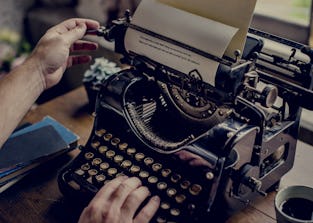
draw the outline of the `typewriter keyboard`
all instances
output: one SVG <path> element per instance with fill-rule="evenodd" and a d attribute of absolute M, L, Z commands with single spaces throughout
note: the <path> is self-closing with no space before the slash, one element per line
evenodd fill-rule
<path fill-rule="evenodd" d="M 203 185 L 214 178 L 213 172 L 206 173 L 204 177 L 190 173 L 190 174 L 178 163 L 167 156 L 161 155 L 155 152 L 146 152 L 135 147 L 105 129 L 101 129 L 95 131 L 86 147 L 83 148 L 72 170 L 72 175 L 76 182 L 84 181 L 84 184 L 90 184 L 91 188 L 98 188 L 93 190 L 94 192 L 112 179 L 119 176 L 126 175 L 130 177 L 135 176 L 141 179 L 143 185 L 147 186 L 153 195 L 158 195 L 161 199 L 161 203 L 158 211 L 152 222 L 162 223 L 165 222 L 194 222 L 194 216 L 199 207 L 207 199 L 205 195 L 209 193 Z M 79 187 L 79 182 L 71 185 L 73 187 Z"/>

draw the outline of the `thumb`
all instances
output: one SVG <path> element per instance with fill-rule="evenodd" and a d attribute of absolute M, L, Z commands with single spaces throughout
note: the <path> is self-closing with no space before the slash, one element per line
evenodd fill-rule
<path fill-rule="evenodd" d="M 70 46 L 76 41 L 80 39 L 85 35 L 87 28 L 87 27 L 84 23 L 80 23 L 74 28 L 70 30 L 69 31 L 62 34 L 64 38 L 69 45 Z"/>

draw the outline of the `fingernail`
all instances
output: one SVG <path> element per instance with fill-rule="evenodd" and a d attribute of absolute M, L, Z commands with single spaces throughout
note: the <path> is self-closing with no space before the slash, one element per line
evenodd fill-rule
<path fill-rule="evenodd" d="M 160 202 L 160 200 L 159 196 L 153 196 L 152 199 L 153 200 L 157 202 Z"/>

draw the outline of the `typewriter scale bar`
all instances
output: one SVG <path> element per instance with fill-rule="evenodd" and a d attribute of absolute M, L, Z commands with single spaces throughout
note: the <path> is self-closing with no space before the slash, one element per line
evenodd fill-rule
<path fill-rule="evenodd" d="M 152 222 L 162 223 L 163 222 L 193 222 L 198 211 L 204 212 L 205 202 L 210 192 L 208 186 L 215 178 L 215 173 L 206 169 L 206 171 L 198 171 L 199 174 L 189 173 L 180 165 L 175 161 L 175 165 L 170 161 L 174 158 L 165 157 L 159 154 L 149 152 L 124 141 L 112 132 L 102 128 L 95 131 L 86 146 L 81 148 L 81 152 L 72 165 L 72 167 L 62 174 L 63 180 L 68 185 L 61 185 L 61 189 L 66 191 L 70 190 L 75 199 L 80 199 L 84 202 L 88 202 L 101 187 L 114 178 L 121 176 L 137 177 L 142 181 L 143 185 L 147 186 L 153 195 L 158 195 L 161 199 L 161 203 L 159 209 Z M 183 168 L 185 172 L 181 172 Z"/>

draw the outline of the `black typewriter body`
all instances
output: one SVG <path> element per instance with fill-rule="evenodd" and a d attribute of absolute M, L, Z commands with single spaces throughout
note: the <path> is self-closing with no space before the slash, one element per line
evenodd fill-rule
<path fill-rule="evenodd" d="M 214 87 L 204 83 L 196 71 L 192 71 L 188 74 L 183 74 L 143 57 L 125 51 L 122 41 L 125 30 L 130 27 L 129 18 L 117 21 L 101 33 L 107 40 L 116 40 L 116 51 L 124 55 L 124 61 L 133 66 L 114 75 L 103 82 L 97 97 L 93 130 L 86 145 L 81 147 L 81 152 L 59 175 L 59 187 L 66 196 L 87 203 L 105 183 L 120 175 L 135 176 L 141 179 L 154 195 L 159 195 L 162 203 L 152 222 L 213 222 L 223 221 L 237 211 L 242 209 L 258 196 L 264 196 L 278 185 L 282 176 L 292 168 L 295 156 L 300 116 L 302 107 L 312 110 L 312 51 L 308 48 L 302 48 L 294 42 L 283 40 L 295 50 L 305 55 L 307 61 L 296 59 L 293 53 L 287 61 L 278 55 L 263 53 L 263 44 L 256 36 L 266 34 L 250 29 L 252 37 L 248 38 L 242 60 L 221 62 L 217 73 Z"/>

